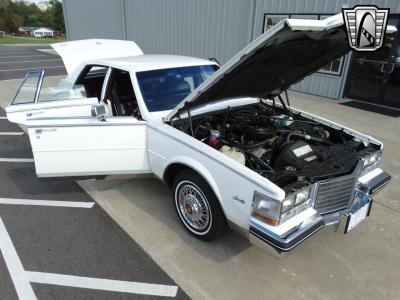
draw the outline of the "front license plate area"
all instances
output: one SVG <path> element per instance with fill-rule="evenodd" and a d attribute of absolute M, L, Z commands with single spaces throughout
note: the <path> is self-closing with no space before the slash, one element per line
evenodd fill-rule
<path fill-rule="evenodd" d="M 350 214 L 347 218 L 347 220 L 345 230 L 345 234 L 352 230 L 353 229 L 365 220 L 366 217 L 369 216 L 370 211 L 372 203 L 372 201 L 370 201 L 362 207 L 360 208 L 356 211 Z"/>

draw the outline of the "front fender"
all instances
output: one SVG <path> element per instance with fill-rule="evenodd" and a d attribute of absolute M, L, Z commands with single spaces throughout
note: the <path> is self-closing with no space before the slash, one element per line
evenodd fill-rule
<path fill-rule="evenodd" d="M 164 170 L 163 179 L 165 175 L 165 172 L 168 168 L 170 166 L 173 164 L 181 164 L 185 165 L 189 168 L 192 169 L 198 173 L 205 179 L 212 189 L 217 197 L 219 201 L 222 208 L 223 210 L 223 206 L 221 194 L 220 190 L 214 178 L 211 174 L 206 167 L 196 160 L 190 157 L 184 156 L 179 156 L 171 158 L 167 161 L 166 166 Z"/>

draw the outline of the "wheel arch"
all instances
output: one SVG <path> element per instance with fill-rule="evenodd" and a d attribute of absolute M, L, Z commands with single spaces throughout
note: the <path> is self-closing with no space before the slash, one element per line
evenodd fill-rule
<path fill-rule="evenodd" d="M 227 216 L 226 211 L 221 200 L 222 196 L 217 184 L 215 180 L 211 174 L 206 167 L 197 161 L 191 158 L 185 157 L 180 157 L 170 161 L 166 165 L 163 175 L 163 180 L 170 188 L 173 185 L 174 179 L 179 172 L 185 169 L 189 169 L 192 170 L 201 176 L 209 185 L 217 198 L 224 215 L 230 227 L 230 222 Z"/>

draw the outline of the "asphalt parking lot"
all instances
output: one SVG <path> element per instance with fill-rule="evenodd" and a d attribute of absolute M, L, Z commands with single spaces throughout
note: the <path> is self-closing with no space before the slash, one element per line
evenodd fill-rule
<path fill-rule="evenodd" d="M 0 80 L 16 79 L 24 77 L 27 72 L 37 69 L 45 69 L 46 75 L 50 76 L 66 74 L 66 70 L 60 57 L 52 53 L 50 45 L 2 45 L 0 48 Z"/>
<path fill-rule="evenodd" d="M 153 261 L 151 257 L 110 218 L 77 183 L 70 181 L 41 181 L 36 177 L 28 135 L 18 126 L 7 121 L 4 110 L 0 108 L 0 254 L 0 299 L 141 299 L 165 297 L 184 299 L 189 298 L 166 273 Z M 15 90 L 15 86 L 0 93 L 1 103 L 7 103 Z M 22 78 L 24 74 L 9 73 Z M 0 53 L 4 52 L 4 48 L 0 46 Z M 20 80 L 15 80 L 13 84 L 17 85 Z M 32 51 L 37 51 L 31 47 L 27 47 Z"/>

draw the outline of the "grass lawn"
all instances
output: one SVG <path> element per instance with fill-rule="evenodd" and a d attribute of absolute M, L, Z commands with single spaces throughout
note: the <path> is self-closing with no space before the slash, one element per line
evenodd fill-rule
<path fill-rule="evenodd" d="M 7 36 L 5 37 L 0 37 L 0 45 L 13 44 L 50 44 L 58 42 L 66 41 L 66 37 L 62 36 L 63 37 L 50 38 L 46 38 L 16 37 Z"/>

